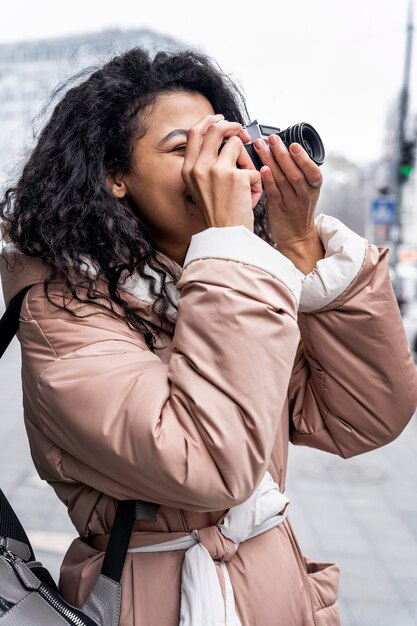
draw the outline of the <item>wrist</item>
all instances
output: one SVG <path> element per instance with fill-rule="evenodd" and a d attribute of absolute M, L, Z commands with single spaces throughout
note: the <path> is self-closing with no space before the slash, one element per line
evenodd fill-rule
<path fill-rule="evenodd" d="M 325 250 L 317 231 L 315 224 L 314 228 L 306 235 L 302 237 L 297 237 L 284 241 L 276 241 L 274 247 L 281 253 L 291 260 L 298 269 L 306 275 L 313 271 L 318 261 L 325 257 Z"/>

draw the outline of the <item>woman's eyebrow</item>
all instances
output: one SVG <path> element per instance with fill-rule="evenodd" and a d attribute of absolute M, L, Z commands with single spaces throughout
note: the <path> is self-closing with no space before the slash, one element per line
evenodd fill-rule
<path fill-rule="evenodd" d="M 173 138 L 179 136 L 179 135 L 184 136 L 186 137 L 188 131 L 185 129 L 175 129 L 170 132 L 159 142 L 158 147 L 162 147 L 163 146 Z"/>

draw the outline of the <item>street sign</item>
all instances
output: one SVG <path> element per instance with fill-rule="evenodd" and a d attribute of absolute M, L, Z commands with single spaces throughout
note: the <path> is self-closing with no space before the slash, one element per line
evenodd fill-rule
<path fill-rule="evenodd" d="M 395 221 L 395 203 L 393 199 L 388 197 L 383 197 L 374 198 L 371 204 L 371 220 L 373 224 L 392 225 Z"/>

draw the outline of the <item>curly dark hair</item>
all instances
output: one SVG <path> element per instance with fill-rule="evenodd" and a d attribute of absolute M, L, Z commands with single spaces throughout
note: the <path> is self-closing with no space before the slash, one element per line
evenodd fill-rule
<path fill-rule="evenodd" d="M 105 176 L 110 172 L 127 173 L 131 166 L 134 141 L 143 135 L 141 112 L 161 94 L 182 90 L 205 95 L 215 111 L 223 113 L 226 119 L 246 123 L 248 119 L 243 96 L 236 84 L 207 56 L 192 50 L 160 51 L 152 58 L 149 52 L 140 47 L 135 47 L 109 61 L 77 85 L 68 88 L 74 77 L 56 89 L 52 97 L 61 96 L 30 155 L 16 184 L 7 189 L 0 203 L 4 239 L 26 255 L 39 258 L 51 266 L 51 274 L 44 283 L 45 297 L 59 308 L 67 308 L 65 294 L 81 303 L 94 303 L 123 319 L 143 336 L 149 348 L 154 350 L 154 340 L 160 330 L 145 322 L 126 301 L 120 288 L 121 279 L 134 273 L 147 280 L 155 300 L 153 306 L 161 321 L 166 321 L 169 304 L 174 305 L 167 284 L 179 280 L 167 258 L 160 254 L 148 225 L 110 193 Z M 255 232 L 268 241 L 264 208 L 261 202 L 255 212 Z M 63 305 L 51 300 L 49 290 L 50 282 L 61 280 L 64 286 Z M 90 259 L 95 273 L 85 271 L 85 257 Z M 105 285 L 105 294 L 97 285 Z M 161 281 L 155 280 L 155 273 L 160 276 Z"/>

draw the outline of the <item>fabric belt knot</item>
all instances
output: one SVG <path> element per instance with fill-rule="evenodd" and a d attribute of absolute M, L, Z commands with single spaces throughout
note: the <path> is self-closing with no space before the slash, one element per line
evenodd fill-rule
<path fill-rule="evenodd" d="M 238 549 L 238 545 L 231 540 L 226 538 L 221 532 L 217 526 L 211 526 L 197 530 L 191 534 L 199 539 L 200 543 L 207 551 L 213 560 L 226 562 L 233 558 Z"/>
<path fill-rule="evenodd" d="M 242 626 L 236 613 L 232 585 L 227 569 L 226 562 L 231 560 L 238 550 L 240 543 L 268 531 L 282 523 L 286 519 L 289 499 L 279 491 L 279 488 L 267 471 L 262 480 L 251 496 L 243 503 L 229 509 L 221 525 L 193 531 L 191 534 L 159 544 L 130 548 L 127 552 L 155 552 L 186 549 L 182 570 L 181 585 L 180 626 Z M 224 599 L 217 572 L 217 567 L 221 568 L 224 580 L 225 594 Z"/>

